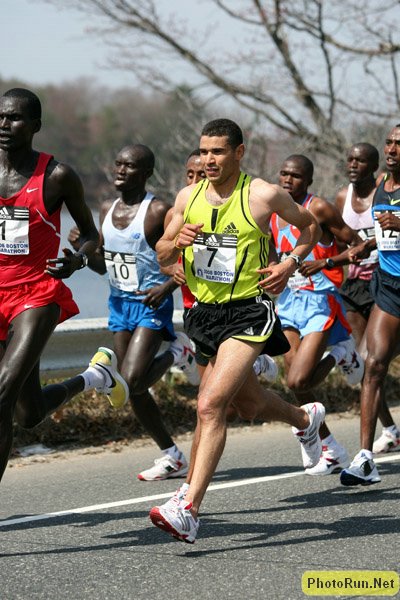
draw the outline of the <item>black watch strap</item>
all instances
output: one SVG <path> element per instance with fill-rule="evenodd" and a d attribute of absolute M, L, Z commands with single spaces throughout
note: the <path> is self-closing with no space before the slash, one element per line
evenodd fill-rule
<path fill-rule="evenodd" d="M 78 268 L 81 269 L 82 269 L 88 265 L 88 256 L 84 253 L 77 253 L 76 256 L 79 256 L 81 259 L 81 266 Z"/>
<path fill-rule="evenodd" d="M 336 266 L 332 258 L 327 258 L 325 262 L 325 268 L 329 270 L 330 269 L 334 268 Z"/>

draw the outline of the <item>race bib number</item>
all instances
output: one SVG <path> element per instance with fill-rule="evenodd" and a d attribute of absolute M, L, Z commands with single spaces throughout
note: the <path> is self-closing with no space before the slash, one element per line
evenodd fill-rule
<path fill-rule="evenodd" d="M 296 270 L 294 274 L 290 277 L 287 283 L 287 286 L 293 291 L 295 291 L 303 288 L 310 285 L 310 280 L 308 277 L 304 277 L 300 272 Z"/>
<path fill-rule="evenodd" d="M 25 255 L 29 254 L 29 209 L 26 207 L 16 207 L 0 206 L 0 253 L 10 255 Z"/>
<path fill-rule="evenodd" d="M 374 227 L 365 228 L 361 229 L 357 232 L 363 241 L 371 239 L 375 237 L 375 231 Z M 361 266 L 372 264 L 376 264 L 378 261 L 378 250 L 374 249 L 367 258 L 363 259 L 359 264 Z"/>
<path fill-rule="evenodd" d="M 377 249 L 381 251 L 400 250 L 400 232 L 391 230 L 382 230 L 382 229 L 377 218 L 381 213 L 381 212 L 374 211 L 374 216 L 375 234 L 377 245 Z M 400 218 L 400 211 L 393 211 L 394 216 Z"/>
<path fill-rule="evenodd" d="M 126 292 L 135 292 L 138 288 L 138 280 L 136 264 L 136 257 L 133 255 L 120 252 L 113 252 L 105 250 L 104 255 L 107 271 L 111 286 Z"/>
<path fill-rule="evenodd" d="M 237 247 L 237 236 L 233 235 L 202 233 L 196 237 L 193 245 L 194 267 L 196 277 L 212 282 L 225 283 L 230 283 L 234 282 Z"/>
<path fill-rule="evenodd" d="M 310 278 L 304 276 L 297 270 L 288 278 L 287 286 L 291 291 L 295 291 L 303 288 L 311 284 Z M 280 258 L 280 262 L 282 262 L 288 258 L 289 253 L 283 253 Z"/>

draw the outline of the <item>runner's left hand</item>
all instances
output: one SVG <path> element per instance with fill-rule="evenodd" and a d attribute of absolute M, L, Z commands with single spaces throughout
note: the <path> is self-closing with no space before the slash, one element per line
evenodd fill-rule
<path fill-rule="evenodd" d="M 161 304 L 169 293 L 169 286 L 166 285 L 167 281 L 166 283 L 154 287 L 144 291 L 138 290 L 136 292 L 139 296 L 144 294 L 144 298 L 140 301 L 151 309 L 157 309 Z"/>

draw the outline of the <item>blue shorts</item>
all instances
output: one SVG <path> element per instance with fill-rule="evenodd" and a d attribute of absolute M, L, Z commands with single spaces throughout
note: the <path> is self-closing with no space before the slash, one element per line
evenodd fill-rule
<path fill-rule="evenodd" d="M 173 326 L 173 300 L 172 295 L 166 298 L 159 308 L 155 309 L 151 309 L 140 301 L 130 300 L 110 295 L 108 303 L 109 309 L 109 317 L 108 326 L 111 331 L 127 331 L 132 332 L 138 327 L 143 327 L 154 330 L 162 331 L 164 339 L 170 341 L 176 338 Z"/>
<path fill-rule="evenodd" d="M 313 332 L 319 332 L 330 330 L 327 346 L 334 345 L 341 341 L 348 339 L 351 332 L 351 328 L 345 317 L 345 311 L 341 297 L 338 292 L 319 292 L 304 290 L 293 292 L 286 288 L 280 295 L 276 304 L 277 310 L 281 323 L 283 329 L 291 328 L 299 331 L 301 338 Z"/>

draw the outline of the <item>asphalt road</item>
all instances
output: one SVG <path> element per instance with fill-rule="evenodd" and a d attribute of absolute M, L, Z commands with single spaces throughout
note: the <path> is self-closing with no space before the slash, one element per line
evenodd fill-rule
<path fill-rule="evenodd" d="M 383 482 L 367 488 L 342 488 L 336 475 L 319 478 L 305 476 L 301 469 L 299 445 L 286 426 L 268 425 L 231 430 L 223 458 L 203 504 L 199 536 L 194 546 L 178 542 L 151 524 L 147 511 L 176 489 L 178 481 L 139 482 L 135 473 L 149 466 L 157 455 L 154 445 L 130 446 L 119 451 L 88 449 L 86 453 L 73 451 L 43 458 L 13 460 L 0 487 L 0 600 L 120 600 L 271 599 L 302 599 L 301 578 L 304 571 L 364 569 L 399 571 L 400 491 L 400 453 L 393 453 L 378 463 Z M 358 449 L 358 418 L 345 416 L 330 418 L 331 429 L 353 456 Z M 189 454 L 190 441 L 183 439 L 179 444 Z M 399 424 L 400 409 L 393 411 Z"/>

